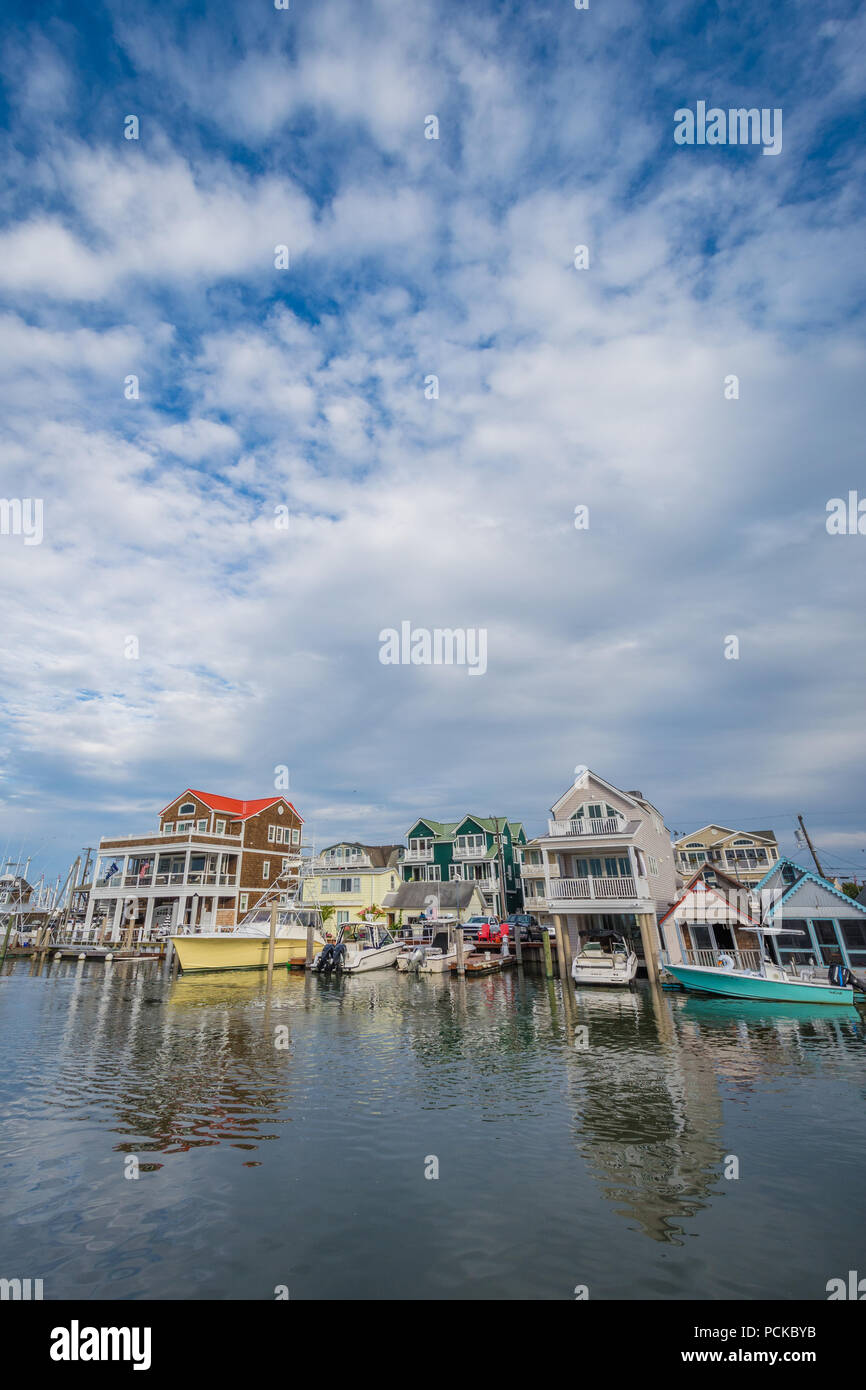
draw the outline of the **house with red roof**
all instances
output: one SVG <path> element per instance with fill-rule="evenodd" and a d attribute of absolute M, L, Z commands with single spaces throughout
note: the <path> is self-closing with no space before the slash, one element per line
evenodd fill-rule
<path fill-rule="evenodd" d="M 98 929 L 99 940 L 146 939 L 176 931 L 212 931 L 234 926 L 265 893 L 284 902 L 296 897 L 301 856 L 303 818 L 282 794 L 247 800 L 187 788 L 161 809 L 157 830 L 100 840 L 84 926 Z"/>

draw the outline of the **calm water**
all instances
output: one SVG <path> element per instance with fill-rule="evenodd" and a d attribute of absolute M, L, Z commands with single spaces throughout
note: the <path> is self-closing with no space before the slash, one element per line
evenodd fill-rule
<path fill-rule="evenodd" d="M 260 973 L 172 979 L 157 963 L 58 963 L 42 969 L 18 960 L 0 976 L 0 1276 L 44 1279 L 45 1298 L 273 1298 L 276 1285 L 287 1285 L 291 1298 L 571 1298 L 582 1283 L 594 1298 L 824 1298 L 827 1279 L 866 1268 L 865 1017 L 854 1011 L 728 1004 L 650 990 L 562 996 L 560 985 L 514 973 L 466 981 L 407 978 L 391 971 L 335 982 L 277 971 L 270 998 Z M 739 1160 L 738 1180 L 723 1176 L 727 1154 Z M 138 1181 L 123 1177 L 131 1154 L 140 1160 Z M 436 1156 L 439 1180 L 425 1179 L 425 1159 Z"/>

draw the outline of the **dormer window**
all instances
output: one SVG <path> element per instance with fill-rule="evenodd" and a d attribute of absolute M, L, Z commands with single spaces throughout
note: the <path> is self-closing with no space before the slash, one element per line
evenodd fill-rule
<path fill-rule="evenodd" d="M 178 815 L 182 817 L 185 816 L 194 816 L 196 811 L 196 803 L 188 802 L 181 805 L 178 809 Z"/>

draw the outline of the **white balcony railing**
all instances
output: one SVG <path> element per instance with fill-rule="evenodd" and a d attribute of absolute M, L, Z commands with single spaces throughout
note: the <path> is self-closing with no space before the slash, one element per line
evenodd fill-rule
<path fill-rule="evenodd" d="M 405 862 L 429 862 L 433 860 L 433 845 L 425 847 L 421 846 L 414 846 L 410 844 L 405 855 Z"/>
<path fill-rule="evenodd" d="M 635 879 L 631 876 L 620 876 L 616 877 L 591 877 L 550 879 L 550 899 L 587 899 L 624 900 L 636 898 Z"/>
<path fill-rule="evenodd" d="M 486 843 L 477 846 L 459 845 L 456 841 L 453 846 L 453 857 L 456 859 L 480 859 L 486 856 L 487 850 Z"/>
<path fill-rule="evenodd" d="M 549 820 L 549 836 L 589 836 L 622 834 L 625 830 L 627 823 L 624 817 L 618 817 L 608 818 L 580 818 L 569 820 Z"/>

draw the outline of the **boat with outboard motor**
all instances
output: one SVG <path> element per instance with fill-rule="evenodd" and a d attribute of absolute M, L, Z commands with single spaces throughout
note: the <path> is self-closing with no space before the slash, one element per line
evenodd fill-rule
<path fill-rule="evenodd" d="M 832 965 L 825 978 L 818 978 L 818 968 L 812 964 L 786 969 L 772 961 L 767 954 L 763 938 L 778 935 L 807 935 L 803 930 L 785 926 L 753 926 L 749 928 L 758 936 L 760 951 L 760 970 L 749 970 L 738 967 L 737 960 L 727 952 L 720 953 L 717 965 L 705 966 L 671 961 L 667 955 L 662 955 L 662 965 L 686 990 L 740 999 L 832 1005 L 853 1007 L 854 987 L 848 980 L 850 973 L 844 966 Z"/>
<path fill-rule="evenodd" d="M 184 973 L 239 969 L 259 969 L 268 967 L 271 926 L 271 906 L 259 903 L 237 925 L 206 933 L 171 935 L 170 939 L 177 953 L 180 967 Z M 274 944 L 274 965 L 284 966 L 303 962 L 307 951 L 308 928 L 313 927 L 313 949 L 318 952 L 325 946 L 320 910 L 289 905 L 277 908 Z"/>
<path fill-rule="evenodd" d="M 338 932 L 335 942 L 325 945 L 314 961 L 311 968 L 317 973 L 328 975 L 336 972 L 351 974 L 392 967 L 401 952 L 402 943 L 393 937 L 388 929 L 376 922 L 356 921 L 342 924 Z"/>
<path fill-rule="evenodd" d="M 454 933 L 460 921 L 456 917 L 436 919 L 425 926 L 423 938 L 403 943 L 401 952 L 396 961 L 397 969 L 403 973 L 439 974 L 448 972 L 457 959 L 457 944 Z M 470 952 L 467 944 L 464 948 L 465 955 Z"/>
<path fill-rule="evenodd" d="M 573 959 L 571 973 L 576 985 L 628 986 L 635 979 L 638 966 L 637 956 L 629 943 L 619 934 L 611 930 L 600 930 L 591 933 Z"/>

